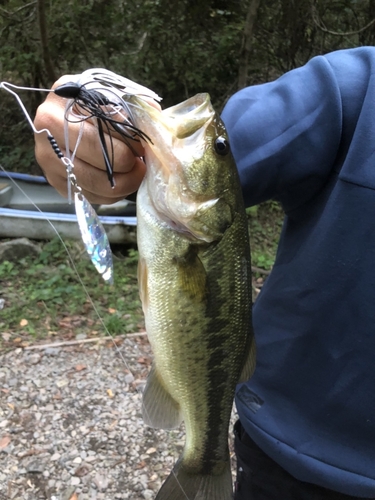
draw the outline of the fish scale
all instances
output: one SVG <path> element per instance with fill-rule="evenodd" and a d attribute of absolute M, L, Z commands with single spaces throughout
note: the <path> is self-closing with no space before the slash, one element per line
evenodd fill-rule
<path fill-rule="evenodd" d="M 207 94 L 200 94 L 175 107 L 159 112 L 137 97 L 132 97 L 134 124 L 152 139 L 152 143 L 144 142 L 147 173 L 138 192 L 137 202 L 139 265 L 139 285 L 147 332 L 154 355 L 154 361 L 143 396 L 144 421 L 153 427 L 172 428 L 185 421 L 186 437 L 183 453 L 157 495 L 156 500 L 231 500 L 233 492 L 228 444 L 228 430 L 236 383 L 250 377 L 255 367 L 255 347 L 251 322 L 251 287 L 250 254 L 246 216 L 237 171 L 227 143 L 225 128 L 214 111 Z M 218 139 L 225 148 L 218 153 L 214 147 Z"/>

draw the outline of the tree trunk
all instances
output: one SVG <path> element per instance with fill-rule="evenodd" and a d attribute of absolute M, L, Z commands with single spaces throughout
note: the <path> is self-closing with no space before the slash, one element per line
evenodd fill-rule
<path fill-rule="evenodd" d="M 37 3 L 38 17 L 40 34 L 42 53 L 44 63 L 47 74 L 48 79 L 51 84 L 57 79 L 55 73 L 50 54 L 48 44 L 47 25 L 45 11 L 45 0 L 38 0 Z"/>
<path fill-rule="evenodd" d="M 239 61 L 238 89 L 239 90 L 246 87 L 247 83 L 249 63 L 249 59 L 251 51 L 251 46 L 254 30 L 255 23 L 258 9 L 260 4 L 260 0 L 250 0 L 244 29 L 243 40 Z"/>

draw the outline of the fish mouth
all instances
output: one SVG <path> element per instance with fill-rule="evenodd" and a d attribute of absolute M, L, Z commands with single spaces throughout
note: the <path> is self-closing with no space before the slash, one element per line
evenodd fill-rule
<path fill-rule="evenodd" d="M 181 173 L 189 162 L 197 160 L 203 154 L 207 147 L 206 132 L 208 127 L 212 122 L 215 116 L 215 112 L 212 106 L 209 93 L 200 93 L 176 105 L 161 111 L 152 106 L 145 100 L 136 96 L 132 96 L 130 109 L 131 113 L 130 120 L 143 133 L 139 137 L 144 147 L 146 163 L 151 176 L 162 176 L 167 177 L 177 173 L 177 169 Z"/>
<path fill-rule="evenodd" d="M 142 100 L 137 98 L 133 113 L 134 125 L 150 138 L 152 142 L 141 140 L 144 146 L 146 166 L 146 175 L 145 180 L 149 200 L 159 220 L 163 220 L 172 229 L 194 239 L 209 241 L 212 237 L 197 230 L 193 221 L 203 213 L 209 210 L 217 203 L 218 198 L 193 188 L 192 171 L 196 170 L 196 175 L 200 175 L 198 166 L 212 146 L 210 126 L 213 122 L 216 115 L 211 103 L 208 93 L 200 93 L 181 103 L 160 112 Z"/>
<path fill-rule="evenodd" d="M 146 135 L 150 137 L 153 143 L 158 134 L 156 129 L 160 129 L 160 124 L 177 138 L 183 139 L 192 135 L 196 132 L 206 123 L 211 121 L 215 113 L 208 93 L 200 93 L 178 104 L 161 111 L 142 98 L 137 96 L 132 96 L 126 100 L 130 105 L 129 112 L 131 121 Z"/>
<path fill-rule="evenodd" d="M 206 124 L 211 121 L 215 113 L 212 107 L 209 94 L 205 93 L 200 93 L 179 104 L 166 109 L 163 113 L 165 117 L 173 121 L 176 138 L 183 139 L 192 136 Z"/>

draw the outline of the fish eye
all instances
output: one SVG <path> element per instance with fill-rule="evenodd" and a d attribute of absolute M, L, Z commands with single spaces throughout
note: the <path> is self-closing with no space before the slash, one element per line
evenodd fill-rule
<path fill-rule="evenodd" d="M 222 136 L 218 136 L 220 137 L 217 137 L 214 143 L 214 147 L 217 154 L 221 156 L 225 156 L 229 153 L 230 149 L 229 141 L 224 137 Z"/>

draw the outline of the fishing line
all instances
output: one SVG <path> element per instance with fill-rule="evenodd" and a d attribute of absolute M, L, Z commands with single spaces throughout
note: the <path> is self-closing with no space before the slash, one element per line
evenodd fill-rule
<path fill-rule="evenodd" d="M 79 134 L 72 154 L 70 154 L 68 127 L 68 122 L 64 123 L 64 131 L 66 151 L 65 157 L 61 151 L 56 142 L 51 132 L 46 128 L 39 130 L 36 128 L 21 99 L 13 89 L 22 90 L 35 90 L 45 92 L 51 92 L 51 90 L 45 89 L 36 89 L 18 86 L 4 82 L 0 82 L 0 87 L 8 91 L 15 97 L 31 127 L 35 134 L 46 133 L 49 141 L 55 152 L 64 164 L 67 172 L 68 192 L 71 201 L 71 193 L 72 185 L 77 190 L 75 195 L 81 196 L 81 190 L 78 185 L 73 172 L 74 166 L 73 162 L 80 142 L 83 135 L 83 120 L 81 123 Z M 61 242 L 76 275 L 95 313 L 101 324 L 106 335 L 110 337 L 125 366 L 130 373 L 134 376 L 133 372 L 127 362 L 125 358 L 115 342 L 112 333 L 111 335 L 103 320 L 80 275 L 69 250 L 63 239 L 58 231 L 51 221 L 46 217 L 47 221 Z M 11 177 L 0 164 L 0 168 L 10 180 L 20 191 L 38 212 L 43 213 L 42 211 L 12 177 Z M 68 111 L 71 107 L 72 103 L 68 102 L 66 107 Z M 79 217 L 80 213 L 77 213 L 77 220 Z M 85 245 L 87 251 L 87 245 L 84 240 Z"/>
<path fill-rule="evenodd" d="M 106 335 L 111 338 L 113 343 L 125 366 L 129 371 L 129 372 L 133 374 L 131 369 L 119 348 L 114 340 L 114 336 L 110 333 L 98 309 L 90 295 L 88 290 L 79 273 L 77 267 L 75 263 L 72 255 L 69 249 L 65 243 L 62 237 L 52 222 L 46 216 L 45 219 L 51 227 L 62 244 L 65 251 L 67 255 L 73 270 L 89 301 Z M 42 211 L 28 195 L 8 173 L 1 164 L 0 168 L 11 182 L 15 185 L 30 203 L 37 211 L 45 216 L 44 212 Z"/>
<path fill-rule="evenodd" d="M 120 135 L 123 140 L 136 156 L 138 156 L 131 142 L 143 140 L 152 143 L 151 139 L 131 122 L 132 113 L 131 106 L 136 107 L 135 103 L 128 102 L 123 99 L 124 93 L 124 81 L 130 82 L 137 90 L 140 86 L 119 76 L 120 84 L 116 78 L 111 81 L 112 75 L 104 82 L 97 77 L 83 85 L 76 82 L 61 85 L 55 89 L 38 89 L 17 86 L 6 82 L 0 82 L 0 87 L 9 92 L 15 97 L 32 129 L 35 134 L 45 133 L 54 151 L 66 168 L 68 187 L 68 198 L 71 203 L 73 190 L 77 218 L 85 247 L 94 265 L 106 281 L 112 282 L 113 268 L 110 246 L 104 230 L 94 210 L 83 195 L 74 173 L 74 161 L 78 147 L 83 135 L 83 125 L 86 120 L 91 120 L 96 122 L 98 134 L 109 181 L 113 189 L 115 185 L 113 169 L 114 163 L 114 152 L 111 128 Z M 20 90 L 31 90 L 45 92 L 54 92 L 58 95 L 68 99 L 65 110 L 64 134 L 66 153 L 62 152 L 50 131 L 46 128 L 37 130 L 21 99 L 13 89 Z M 69 250 L 58 231 L 50 220 L 46 219 L 61 242 L 67 254 L 73 269 L 106 335 L 110 337 L 124 365 L 135 379 L 133 372 L 104 322 L 80 275 Z M 81 123 L 79 134 L 73 151 L 70 154 L 68 127 L 69 123 Z M 24 191 L 7 173 L 0 164 L 1 169 L 39 212 L 43 213 Z M 172 473 L 186 500 L 190 500 L 179 481 L 173 467 Z M 146 89 L 145 96 L 160 100 L 152 91 Z M 104 261 L 97 258 L 101 251 L 105 253 Z M 105 137 L 105 133 L 109 138 L 109 153 Z M 133 90 L 126 95 L 140 95 Z M 95 74 L 95 70 L 90 70 L 90 75 Z M 96 232 L 95 240 L 91 237 Z M 99 80 L 101 87 L 97 87 Z M 139 388 L 136 392 L 141 393 Z M 99 232 L 99 243 L 97 238 Z M 93 244 L 96 248 L 92 249 Z"/>
<path fill-rule="evenodd" d="M 8 173 L 0 163 L 0 170 L 2 170 L 6 176 L 35 208 L 38 212 L 44 215 L 45 219 L 51 227 L 61 243 L 67 255 L 72 268 L 78 280 L 84 291 L 87 298 L 105 333 L 110 339 L 115 348 L 116 353 L 118 354 L 125 367 L 135 380 L 136 376 L 121 350 L 115 341 L 114 337 L 108 329 L 104 321 L 81 276 L 78 270 L 73 257 L 69 249 L 65 243 L 62 237 L 52 222 L 46 217 L 44 213 L 18 184 Z M 140 355 L 143 355 L 135 341 L 134 346 Z M 137 393 L 141 396 L 143 390 L 136 386 Z M 189 500 L 188 497 L 185 499 Z"/>
<path fill-rule="evenodd" d="M 135 374 L 126 359 L 121 350 L 115 341 L 114 336 L 109 331 L 97 307 L 80 275 L 71 252 L 65 243 L 62 237 L 52 222 L 46 217 L 46 220 L 53 230 L 61 243 L 67 255 L 73 270 L 78 280 L 84 291 L 86 296 L 96 315 L 105 333 L 111 340 L 117 353 L 121 359 L 125 367 L 134 378 L 135 379 Z M 45 215 L 44 213 L 18 184 L 0 164 L 0 168 L 13 184 L 14 184 L 37 211 Z M 190 500 L 179 481 L 173 468 L 171 472 L 175 478 L 186 500 Z M 137 387 L 136 390 L 141 397 L 143 391 Z M 135 342 L 134 345 L 140 354 L 142 354 Z M 144 411 L 148 412 L 144 407 Z"/>

